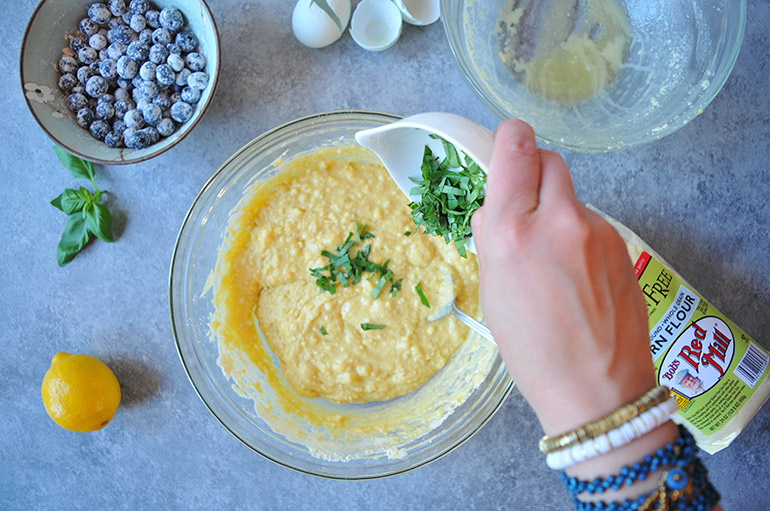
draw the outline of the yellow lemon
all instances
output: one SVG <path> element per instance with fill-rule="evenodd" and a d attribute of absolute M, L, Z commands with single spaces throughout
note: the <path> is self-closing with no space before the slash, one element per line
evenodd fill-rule
<path fill-rule="evenodd" d="M 118 407 L 121 397 L 120 384 L 111 369 L 97 358 L 83 354 L 70 354 L 61 352 L 54 355 L 51 364 L 44 377 L 41 389 L 42 399 L 48 414 L 55 423 L 65 429 L 75 432 L 88 432 L 102 429 L 111 421 Z"/>

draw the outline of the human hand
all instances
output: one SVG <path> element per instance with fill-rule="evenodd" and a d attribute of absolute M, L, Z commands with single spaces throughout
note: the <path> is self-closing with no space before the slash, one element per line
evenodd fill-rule
<path fill-rule="evenodd" d="M 491 330 L 508 369 L 522 394 L 534 409 L 547 435 L 559 434 L 601 417 L 644 394 L 656 384 L 648 344 L 648 320 L 644 303 L 623 240 L 610 225 L 576 199 L 568 169 L 558 153 L 537 149 L 532 129 L 524 122 L 512 120 L 501 123 L 496 133 L 484 205 L 473 215 L 472 224 L 479 262 L 481 298 L 485 321 Z"/>

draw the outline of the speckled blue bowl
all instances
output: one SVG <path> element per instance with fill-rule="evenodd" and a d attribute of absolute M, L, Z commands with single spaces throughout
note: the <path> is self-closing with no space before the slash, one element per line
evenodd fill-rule
<path fill-rule="evenodd" d="M 209 81 L 194 109 L 193 117 L 179 126 L 173 134 L 144 149 L 110 148 L 76 123 L 75 116 L 66 106 L 66 96 L 58 87 L 59 74 L 57 64 L 62 55 L 62 49 L 68 46 L 68 37 L 77 33 L 79 21 L 86 16 L 87 8 L 96 0 L 42 0 L 33 13 L 27 26 L 21 46 L 20 63 L 21 89 L 31 113 L 44 131 L 57 145 L 82 158 L 101 164 L 129 164 L 147 160 L 168 150 L 185 138 L 201 120 L 212 101 L 218 80 L 220 65 L 220 53 L 219 36 L 213 16 L 204 0 L 151 0 L 150 4 L 158 8 L 175 7 L 183 13 L 187 27 L 196 35 L 199 41 L 199 51 L 206 59 L 206 72 L 209 76 Z"/>

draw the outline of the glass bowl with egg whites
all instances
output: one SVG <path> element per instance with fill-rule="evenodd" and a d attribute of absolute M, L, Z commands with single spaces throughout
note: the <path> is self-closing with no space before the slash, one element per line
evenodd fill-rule
<path fill-rule="evenodd" d="M 193 202 L 181 228 L 172 258 L 169 282 L 169 298 L 171 322 L 179 356 L 193 386 L 207 408 L 228 431 L 254 451 L 283 466 L 320 477 L 340 479 L 370 479 L 393 475 L 420 467 L 451 451 L 478 431 L 500 407 L 514 386 L 494 345 L 472 333 L 463 339 L 445 366 L 413 391 L 395 398 L 379 401 L 341 404 L 319 397 L 299 396 L 286 381 L 277 357 L 270 351 L 258 322 L 254 324 L 254 343 L 268 348 L 257 360 L 236 352 L 220 335 L 222 330 L 214 297 L 218 279 L 217 263 L 233 238 L 227 227 L 242 212 L 243 202 L 269 180 L 287 171 L 291 162 L 320 151 L 356 146 L 354 136 L 359 131 L 399 120 L 400 116 L 368 111 L 337 111 L 317 114 L 292 121 L 260 135 L 231 156 L 210 178 Z M 374 154 L 358 146 L 353 158 L 369 164 L 379 163 Z"/>
<path fill-rule="evenodd" d="M 77 0 L 41 0 L 30 17 L 21 45 L 20 60 L 21 89 L 31 114 L 46 134 L 58 145 L 74 155 L 96 163 L 117 165 L 141 162 L 162 154 L 178 144 L 199 124 L 212 102 L 219 78 L 220 62 L 219 33 L 212 13 L 204 0 L 150 0 L 146 2 Z M 165 72 L 140 75 L 141 63 L 151 64 Z M 166 30 L 163 25 L 171 27 L 164 34 L 167 40 L 152 37 L 155 32 Z M 123 137 L 129 127 L 125 123 L 135 123 L 129 137 Z M 185 89 L 189 89 L 184 101 L 176 97 Z M 171 71 L 165 61 L 170 57 L 176 69 Z M 194 74 L 193 84 L 188 84 L 187 79 Z M 139 101 L 149 104 L 138 109 Z M 170 17 L 159 16 L 164 10 Z"/>
<path fill-rule="evenodd" d="M 469 0 L 441 0 L 441 17 L 449 44 L 460 73 L 482 103 L 499 118 L 520 118 L 532 125 L 541 141 L 557 147 L 581 151 L 596 152 L 634 147 L 662 138 L 680 129 L 702 112 L 722 88 L 734 65 L 743 39 L 747 0 L 499 0 L 480 2 Z"/>

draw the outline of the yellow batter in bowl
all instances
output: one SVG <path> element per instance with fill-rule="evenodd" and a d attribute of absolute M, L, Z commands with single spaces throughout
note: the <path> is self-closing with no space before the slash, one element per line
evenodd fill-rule
<path fill-rule="evenodd" d="M 232 214 L 210 283 L 216 309 L 210 325 L 219 350 L 218 364 L 240 394 L 253 400 L 257 412 L 277 433 L 309 447 L 314 455 L 333 460 L 355 458 L 373 452 L 387 452 L 390 457 L 402 456 L 399 447 L 435 427 L 481 383 L 497 355 L 494 347 L 474 337 L 468 341 L 468 329 L 450 317 L 428 323 L 448 279 L 454 283 L 458 306 L 467 311 L 479 310 L 476 256 L 462 257 L 441 238 L 415 233 L 407 200 L 371 152 L 357 146 L 328 148 L 275 163 L 281 170 L 274 179 L 255 183 Z M 334 294 L 322 290 L 309 270 L 329 264 L 322 251 L 334 252 L 351 233 L 356 241 L 349 255 L 366 249 L 370 261 L 386 265 L 400 285 L 399 291 L 386 286 L 376 293 L 378 274 L 366 274 L 358 283 L 345 286 L 338 282 Z M 431 308 L 425 306 L 415 288 L 419 285 Z M 372 235 L 356 240 L 363 231 Z"/>

